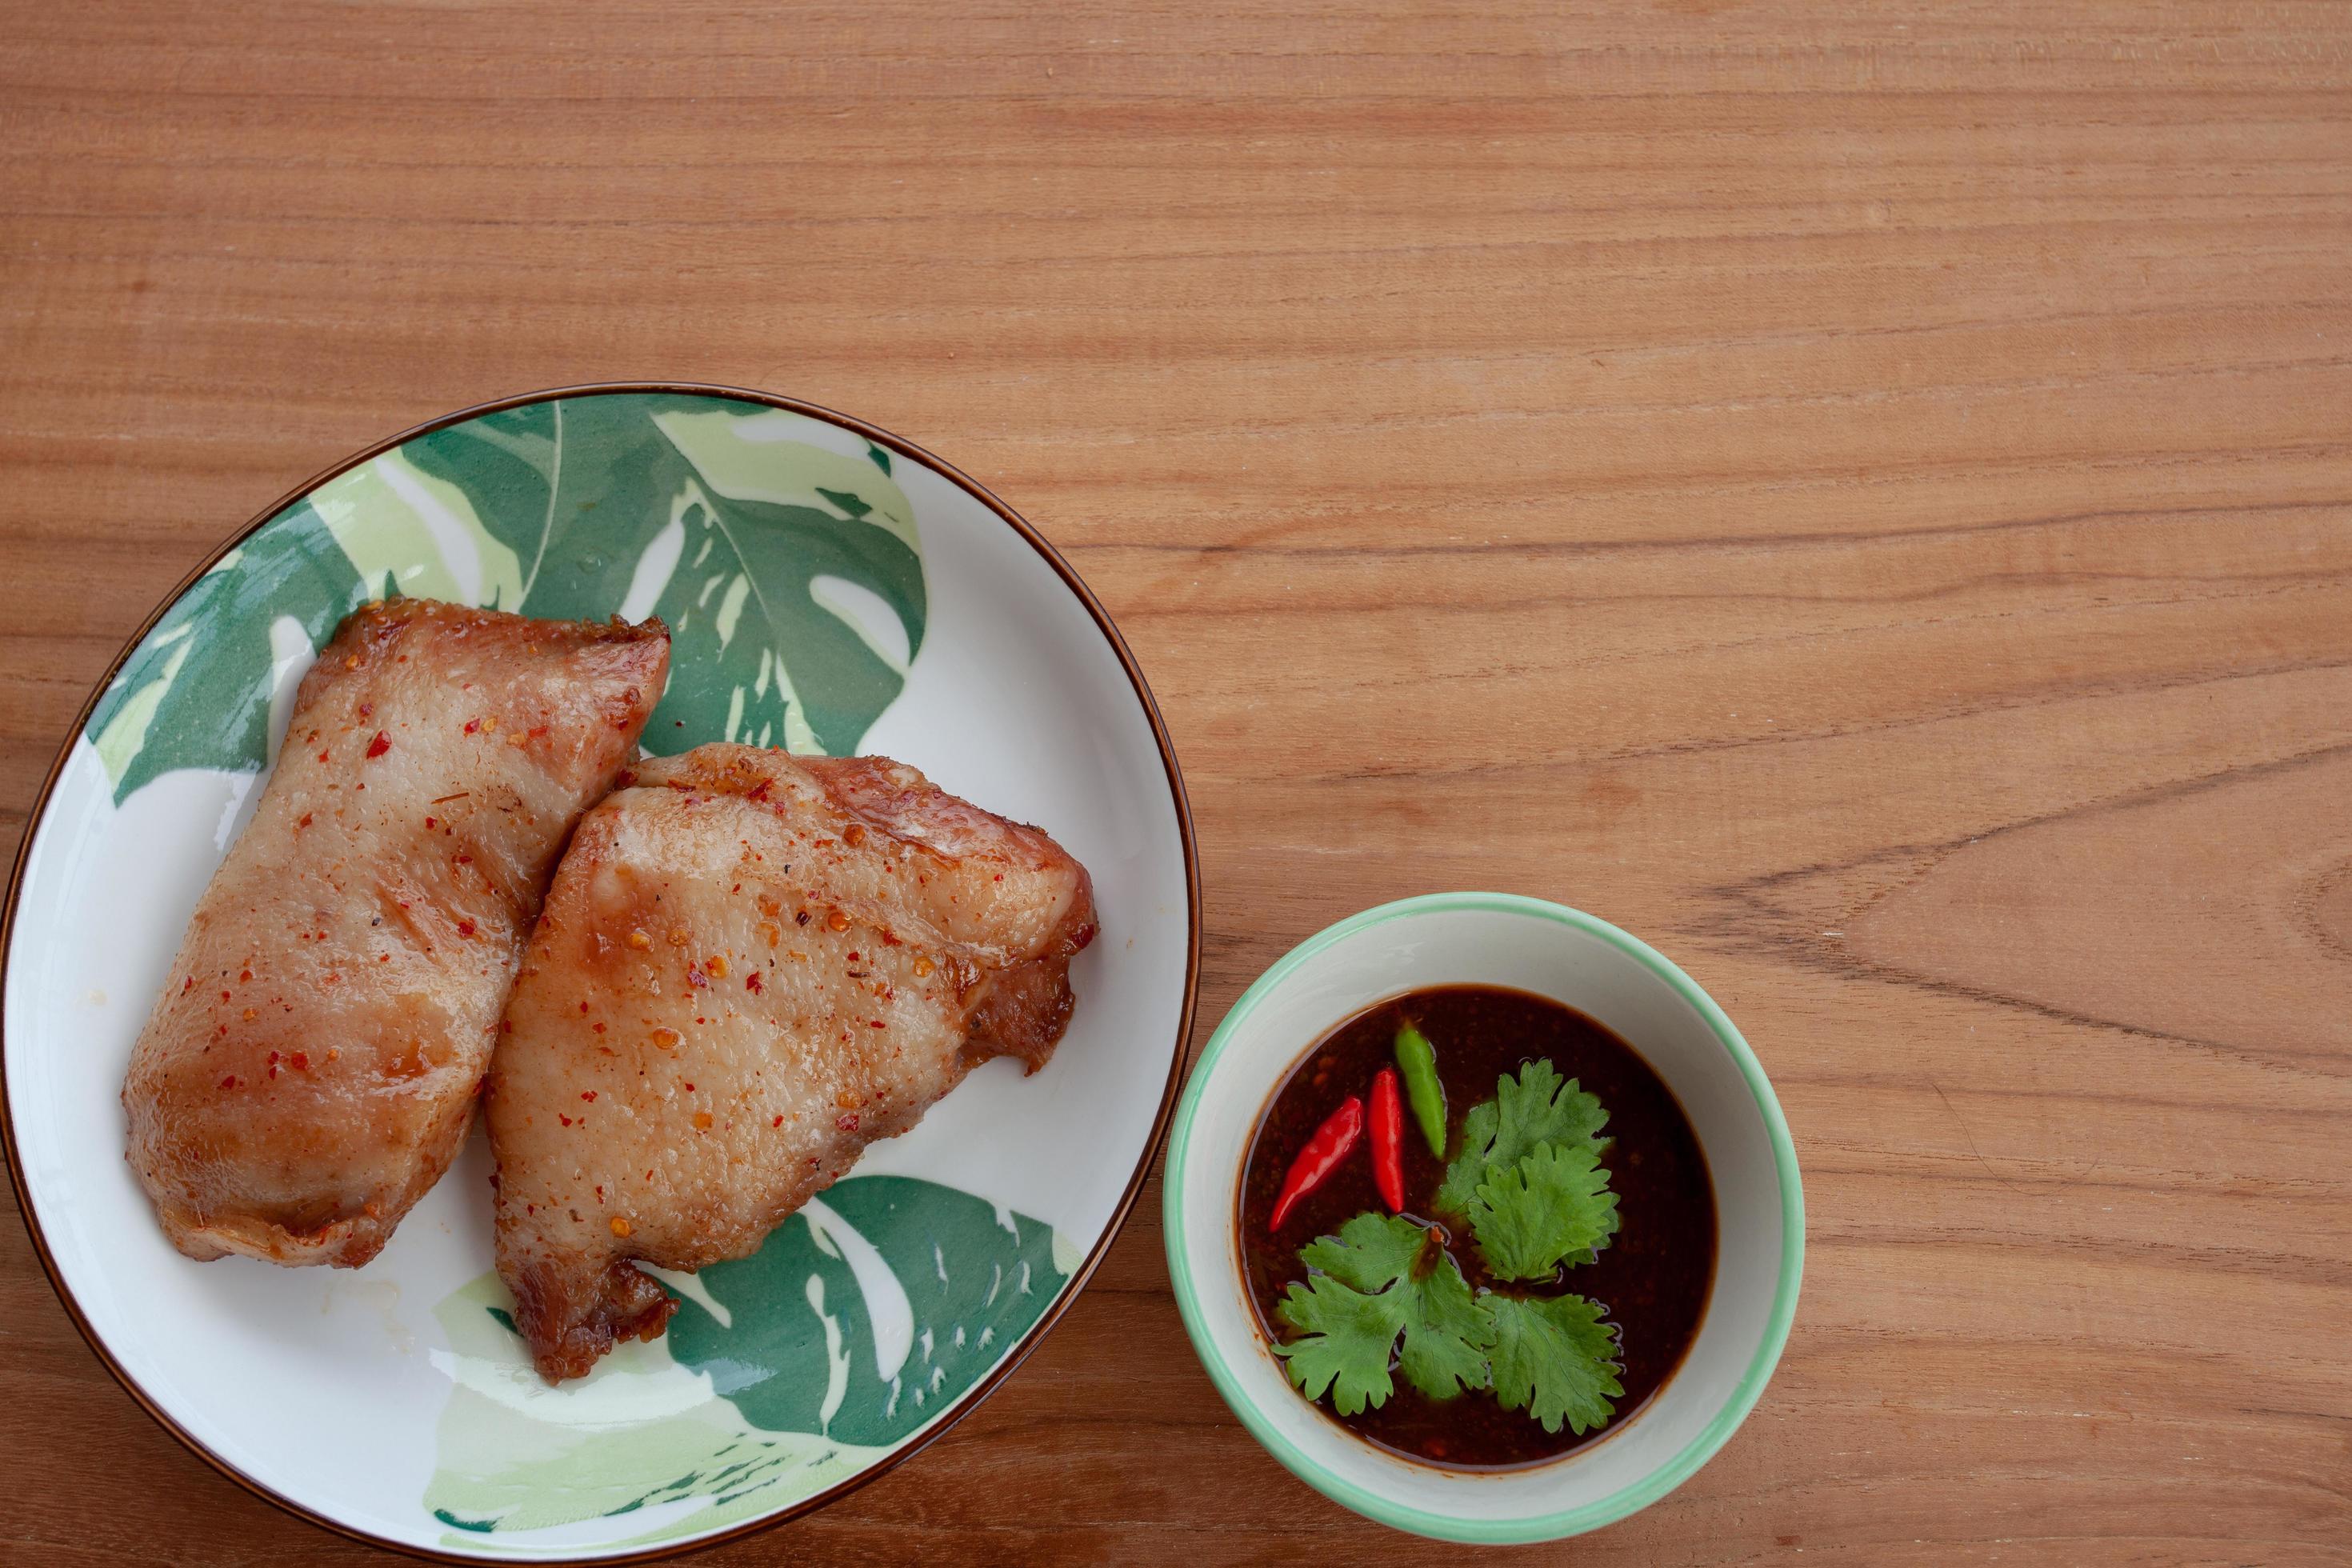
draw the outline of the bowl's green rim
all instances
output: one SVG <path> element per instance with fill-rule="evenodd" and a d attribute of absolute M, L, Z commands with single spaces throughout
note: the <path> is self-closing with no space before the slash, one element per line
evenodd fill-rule
<path fill-rule="evenodd" d="M 1465 1543 L 1510 1544 L 1556 1540 L 1614 1522 L 1658 1500 L 1695 1473 L 1729 1439 L 1759 1401 L 1781 1353 L 1795 1314 L 1801 1279 L 1804 1247 L 1802 1192 L 1793 1144 L 1780 1103 L 1752 1048 L 1718 1005 L 1678 966 L 1638 938 L 1595 916 L 1560 904 L 1521 895 L 1465 892 L 1419 896 L 1384 904 L 1337 922 L 1294 947 L 1244 993 L 1212 1037 L 1190 1079 L 1171 1132 L 1162 1193 L 1166 1253 L 1181 1315 L 1197 1353 L 1223 1397 L 1259 1442 L 1293 1474 L 1337 1502 L 1379 1522 L 1416 1534 Z M 1344 1479 L 1278 1431 L 1252 1401 L 1205 1325 L 1199 1303 L 1200 1285 L 1187 1261 L 1183 1193 L 1193 1122 L 1212 1076 L 1235 1033 L 1257 1006 L 1317 954 L 1365 931 L 1401 919 L 1467 910 L 1517 915 L 1573 927 L 1615 948 L 1656 974 L 1699 1013 L 1741 1072 L 1767 1128 L 1780 1192 L 1783 1237 L 1775 1299 L 1761 1341 L 1731 1395 L 1702 1432 L 1660 1467 L 1602 1498 L 1549 1514 L 1497 1520 L 1440 1513 L 1411 1506 Z"/>

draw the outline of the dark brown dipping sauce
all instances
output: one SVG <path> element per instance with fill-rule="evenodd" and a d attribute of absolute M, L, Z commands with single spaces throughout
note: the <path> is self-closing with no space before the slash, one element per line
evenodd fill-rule
<path fill-rule="evenodd" d="M 1433 1047 L 1446 1100 L 1449 1154 L 1457 1151 L 1467 1110 L 1496 1096 L 1496 1079 L 1542 1058 L 1598 1099 L 1608 1115 L 1606 1166 L 1619 1201 L 1620 1229 L 1595 1262 L 1565 1268 L 1557 1285 L 1507 1285 L 1491 1279 L 1466 1229 L 1448 1241 L 1474 1291 L 1487 1286 L 1546 1295 L 1572 1292 L 1598 1300 L 1619 1328 L 1623 1392 L 1608 1424 L 1578 1436 L 1567 1425 L 1551 1434 L 1525 1410 L 1507 1410 L 1485 1392 L 1432 1400 L 1400 1377 L 1384 1405 L 1344 1417 L 1318 1400 L 1324 1415 L 1376 1445 L 1417 1459 L 1463 1468 L 1506 1468 L 1555 1459 L 1621 1427 L 1672 1375 L 1695 1339 L 1711 1289 L 1717 1250 L 1717 1215 L 1706 1165 L 1688 1120 L 1667 1087 L 1628 1044 L 1593 1018 L 1547 998 L 1491 986 L 1435 987 L 1378 1005 L 1339 1026 L 1303 1058 L 1272 1097 L 1252 1141 L 1240 1187 L 1239 1238 L 1244 1271 L 1263 1332 L 1278 1343 L 1291 1335 L 1275 1313 L 1288 1286 L 1307 1278 L 1298 1249 L 1363 1211 L 1386 1213 L 1364 1146 L 1294 1208 L 1278 1237 L 1267 1226 L 1285 1176 L 1306 1141 L 1349 1094 L 1368 1099 L 1374 1074 L 1394 1062 L 1394 1037 L 1404 1021 L 1415 1023 Z M 1420 1221 L 1444 1175 L 1407 1109 L 1403 1142 L 1405 1213 Z"/>

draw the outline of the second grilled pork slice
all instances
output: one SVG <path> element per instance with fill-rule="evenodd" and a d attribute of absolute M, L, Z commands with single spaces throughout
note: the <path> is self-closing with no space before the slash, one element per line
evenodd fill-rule
<path fill-rule="evenodd" d="M 1085 868 L 1043 833 L 989 815 L 886 758 L 807 759 L 741 746 L 713 745 L 648 763 L 581 823 L 524 957 L 488 1082 L 488 1118 L 497 1161 L 496 1257 L 539 1370 L 551 1382 L 584 1373 L 620 1339 L 653 1337 L 666 1325 L 673 1303 L 632 1260 L 688 1271 L 753 1252 L 770 1231 L 847 1169 L 868 1142 L 906 1131 L 976 1063 L 1003 1053 L 1040 1066 L 1061 1037 L 1073 1007 L 1067 965 L 1097 931 Z"/>
<path fill-rule="evenodd" d="M 299 688 L 287 736 L 252 819 L 206 887 L 133 1056 L 123 1091 L 131 1163 L 173 1245 L 199 1260 L 234 1252 L 283 1264 L 363 1265 L 453 1159 L 467 1126 L 525 933 L 573 822 L 612 786 L 665 685 L 669 641 L 662 626 L 559 623 L 405 598 L 363 607 L 347 617 Z"/>

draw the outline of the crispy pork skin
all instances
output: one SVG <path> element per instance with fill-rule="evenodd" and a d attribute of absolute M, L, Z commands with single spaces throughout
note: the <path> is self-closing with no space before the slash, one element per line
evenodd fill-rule
<path fill-rule="evenodd" d="M 628 763 L 666 679 L 669 643 L 664 627 L 547 622 L 416 599 L 363 606 L 346 619 L 299 686 L 281 752 L 252 817 L 202 896 L 152 1015 L 137 1040 L 123 1091 L 131 1163 L 173 1245 L 199 1260 L 236 1253 L 281 1264 L 364 1265 L 451 1162 L 466 1132 L 524 940 L 569 834 Z"/>
<path fill-rule="evenodd" d="M 932 786 L 919 773 L 883 758 L 806 759 L 742 746 L 710 745 L 649 763 L 583 820 L 562 865 L 517 981 L 490 1077 L 487 1110 L 497 1164 L 496 1256 L 539 1369 L 551 1382 L 584 1373 L 618 1339 L 652 1337 L 666 1324 L 672 1302 L 633 1259 L 686 1271 L 753 1252 L 771 1230 L 848 1168 L 869 1142 L 906 1131 L 978 1061 L 1005 1054 L 1039 1067 L 1062 1037 L 1073 1007 L 1068 964 L 1097 931 L 1087 871 L 1041 831 L 1007 822 Z"/>

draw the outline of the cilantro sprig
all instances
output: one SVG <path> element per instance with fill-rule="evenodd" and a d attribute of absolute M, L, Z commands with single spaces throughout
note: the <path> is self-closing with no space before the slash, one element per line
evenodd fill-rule
<path fill-rule="evenodd" d="M 1540 1296 L 1472 1288 L 1440 1230 L 1402 1216 L 1367 1212 L 1300 1250 L 1309 1278 L 1289 1287 L 1276 1314 L 1296 1337 L 1272 1347 L 1294 1384 L 1311 1400 L 1327 1394 L 1343 1416 L 1382 1406 L 1395 1391 L 1392 1371 L 1432 1399 L 1490 1389 L 1506 1409 L 1523 1410 L 1553 1433 L 1565 1422 L 1578 1436 L 1608 1422 L 1622 1394 L 1619 1331 L 1600 1304 L 1576 1294 Z M 1619 1228 L 1618 1201 L 1601 1160 L 1610 1144 L 1599 1135 L 1608 1118 L 1599 1100 L 1540 1059 L 1498 1079 L 1496 1099 L 1473 1108 L 1433 1206 L 1465 1226 L 1492 1277 L 1503 1282 L 1549 1282 L 1562 1268 L 1591 1262 Z"/>
<path fill-rule="evenodd" d="M 1617 1198 L 1608 1188 L 1610 1173 L 1599 1163 L 1609 1143 L 1599 1136 L 1608 1119 L 1598 1100 L 1572 1079 L 1563 1079 L 1549 1060 L 1538 1060 L 1498 1079 L 1496 1099 L 1473 1108 L 1465 1119 L 1462 1145 L 1435 1196 L 1436 1208 L 1466 1220 L 1492 1272 L 1507 1280 L 1549 1279 L 1563 1262 L 1590 1262 L 1618 1228 Z"/>
<path fill-rule="evenodd" d="M 1583 1297 L 1573 1294 L 1547 1299 L 1490 1294 L 1483 1298 L 1496 1337 L 1492 1351 L 1492 1384 L 1506 1409 L 1526 1409 L 1550 1432 L 1558 1433 L 1564 1418 L 1577 1436 L 1605 1424 L 1614 1411 L 1608 1400 L 1624 1394 L 1616 1375 L 1620 1370 L 1616 1325 L 1601 1321 L 1601 1307 Z"/>
<path fill-rule="evenodd" d="M 1441 1213 L 1467 1215 L 1481 1184 L 1545 1144 L 1570 1145 L 1595 1141 L 1608 1119 L 1597 1098 L 1581 1089 L 1575 1079 L 1563 1080 L 1548 1058 L 1527 1064 L 1518 1075 L 1500 1077 L 1496 1099 L 1474 1107 L 1465 1117 L 1461 1145 L 1433 1201 Z"/>
<path fill-rule="evenodd" d="M 1468 1215 L 1480 1249 L 1494 1275 L 1507 1281 L 1551 1279 L 1564 1261 L 1593 1262 L 1598 1247 L 1617 1230 L 1617 1194 L 1607 1190 L 1611 1173 L 1599 1165 L 1600 1147 L 1589 1142 L 1568 1145 L 1546 1144 L 1479 1184 Z"/>
<path fill-rule="evenodd" d="M 1383 1405 L 1391 1394 L 1391 1360 L 1401 1335 L 1403 1348 L 1395 1363 L 1416 1390 L 1436 1399 L 1487 1385 L 1486 1349 L 1494 1343 L 1493 1322 L 1474 1297 L 1457 1261 L 1419 1225 L 1401 1217 L 1367 1212 L 1344 1223 L 1337 1238 L 1323 1237 L 1301 1250 L 1301 1259 L 1316 1271 L 1307 1283 L 1290 1285 L 1277 1314 L 1302 1337 L 1272 1348 L 1286 1360 L 1290 1378 L 1311 1399 L 1330 1389 L 1335 1408 L 1346 1415 Z"/>

